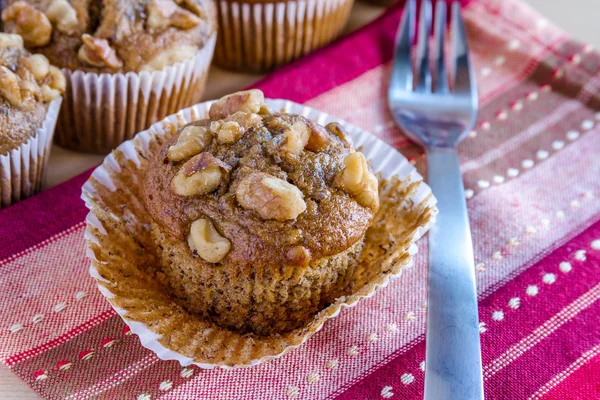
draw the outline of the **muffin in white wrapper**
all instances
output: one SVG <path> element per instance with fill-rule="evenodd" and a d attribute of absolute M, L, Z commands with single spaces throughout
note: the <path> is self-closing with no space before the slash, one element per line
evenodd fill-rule
<path fill-rule="evenodd" d="M 49 103 L 45 118 L 41 126 L 35 130 L 35 134 L 24 143 L 0 156 L 0 209 L 8 206 L 39 192 L 42 188 L 52 145 L 52 141 L 62 99 L 58 98 Z"/>
<path fill-rule="evenodd" d="M 56 130 L 56 143 L 62 147 L 80 151 L 99 153 L 108 153 L 122 142 L 131 138 L 138 132 L 167 116 L 200 101 L 204 92 L 206 81 L 216 42 L 216 34 L 214 32 L 194 57 L 167 67 L 159 71 L 146 71 L 108 74 L 62 69 L 67 79 L 67 89 L 63 95 L 64 99 Z"/>
<path fill-rule="evenodd" d="M 206 116 L 212 102 L 201 103 L 169 117 L 121 145 L 97 168 L 83 187 L 82 197 L 90 211 L 85 236 L 88 256 L 91 261 L 90 274 L 97 282 L 101 292 L 146 347 L 165 360 L 177 360 L 183 365 L 193 364 L 203 368 L 232 368 L 253 366 L 281 356 L 302 344 L 321 329 L 326 320 L 336 317 L 342 309 L 354 306 L 360 299 L 369 297 L 412 264 L 412 259 L 417 250 L 416 242 L 434 222 L 437 211 L 431 191 L 411 164 L 398 152 L 366 131 L 308 107 L 284 100 L 265 100 L 272 109 L 304 116 L 322 125 L 337 121 L 347 129 L 357 149 L 361 150 L 379 177 L 380 209 L 365 237 L 365 244 L 353 273 L 348 293 L 317 313 L 301 327 L 291 331 L 269 336 L 262 336 L 250 333 L 243 334 L 220 326 L 189 312 L 153 277 L 160 270 L 150 229 L 150 218 L 144 207 L 140 187 L 149 158 L 165 141 L 168 125 L 181 125 Z"/>

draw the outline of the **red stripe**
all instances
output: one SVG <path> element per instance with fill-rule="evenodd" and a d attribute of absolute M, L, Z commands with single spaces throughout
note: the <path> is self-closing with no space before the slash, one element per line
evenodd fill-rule
<path fill-rule="evenodd" d="M 480 321 L 487 323 L 487 332 L 482 335 L 483 365 L 488 364 L 513 344 L 517 342 L 573 301 L 579 297 L 600 281 L 600 251 L 589 250 L 590 241 L 600 238 L 600 222 L 596 222 L 582 233 L 525 271 L 484 299 L 480 301 Z M 423 337 L 411 350 L 400 349 L 383 364 L 333 395 L 343 392 L 336 398 L 343 399 L 366 398 L 386 386 L 393 386 L 393 392 L 407 398 L 422 396 L 424 380 L 423 372 L 419 368 L 419 363 L 425 359 L 425 342 Z M 572 259 L 573 252 L 579 249 L 587 249 L 587 260 L 582 262 Z M 566 274 L 558 269 L 559 262 L 570 260 L 573 267 L 572 271 Z M 552 285 L 544 284 L 542 280 L 545 273 L 554 273 L 558 278 Z M 533 284 L 538 285 L 539 295 L 532 297 L 525 294 L 526 287 Z M 508 308 L 508 301 L 514 297 L 518 297 L 522 300 L 519 309 Z M 401 381 L 401 376 L 406 373 L 412 374 L 416 380 L 406 386 Z M 493 321 L 491 315 L 496 309 L 504 312 L 504 321 Z M 598 342 L 583 342 L 583 347 L 589 348 Z"/>
<path fill-rule="evenodd" d="M 76 336 L 83 333 L 92 327 L 117 315 L 113 309 L 109 309 L 94 317 L 82 324 L 54 339 L 45 343 L 39 345 L 31 349 L 13 355 L 7 358 L 4 362 L 8 367 L 45 352 L 59 345 L 67 342 Z"/>
<path fill-rule="evenodd" d="M 587 363 L 583 365 L 569 376 L 562 382 L 541 398 L 547 400 L 569 400 L 596 399 L 600 399 L 600 355 L 597 355 Z"/>

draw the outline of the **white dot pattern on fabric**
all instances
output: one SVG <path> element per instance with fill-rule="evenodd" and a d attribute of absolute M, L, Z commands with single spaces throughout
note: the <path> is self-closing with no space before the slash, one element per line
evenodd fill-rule
<path fill-rule="evenodd" d="M 485 121 L 481 123 L 481 128 L 485 130 L 489 130 L 491 129 L 491 125 L 490 122 L 486 121 Z"/>
<path fill-rule="evenodd" d="M 307 381 L 310 383 L 316 383 L 320 381 L 320 375 L 316 372 L 311 372 L 307 377 Z"/>
<path fill-rule="evenodd" d="M 564 142 L 562 141 L 557 141 L 559 140 L 552 142 L 552 148 L 555 150 L 559 150 L 563 148 L 564 146 Z"/>
<path fill-rule="evenodd" d="M 477 183 L 480 188 L 485 189 L 489 187 L 490 185 L 489 181 L 485 180 L 479 180 Z"/>
<path fill-rule="evenodd" d="M 520 243 L 519 239 L 516 237 L 514 237 L 509 240 L 508 245 L 512 247 L 517 247 Z"/>
<path fill-rule="evenodd" d="M 568 140 L 572 141 L 576 140 L 579 136 L 581 134 L 577 131 L 573 130 L 569 131 L 568 131 L 566 136 Z"/>
<path fill-rule="evenodd" d="M 54 306 L 53 311 L 58 313 L 59 312 L 60 312 L 66 308 L 66 304 L 62 303 L 59 303 Z"/>
<path fill-rule="evenodd" d="M 419 368 L 422 370 L 420 371 L 425 371 L 425 361 L 421 361 L 419 365 Z"/>
<path fill-rule="evenodd" d="M 578 200 L 574 200 L 570 202 L 570 207 L 575 208 L 579 208 L 581 204 L 580 203 Z"/>
<path fill-rule="evenodd" d="M 575 54 L 570 58 L 570 62 L 576 65 L 578 65 L 581 61 L 581 56 L 579 54 Z"/>
<path fill-rule="evenodd" d="M 426 300 L 422 302 L 421 307 L 424 309 L 428 308 L 427 307 L 427 302 Z"/>
<path fill-rule="evenodd" d="M 137 400 L 150 400 L 151 398 L 152 397 L 148 394 L 144 393 L 145 394 L 141 394 L 137 396 Z"/>
<path fill-rule="evenodd" d="M 509 168 L 507 171 L 507 175 L 510 177 L 515 177 L 519 175 L 519 170 L 518 170 L 514 168 Z"/>
<path fill-rule="evenodd" d="M 387 331 L 392 332 L 392 333 L 397 331 L 397 325 L 394 323 L 389 323 L 391 324 L 387 324 L 385 328 Z"/>
<path fill-rule="evenodd" d="M 540 222 L 543 226 L 547 226 L 550 225 L 551 221 L 547 218 L 542 218 L 540 221 Z"/>
<path fill-rule="evenodd" d="M 478 272 L 484 272 L 485 270 L 485 264 L 483 263 L 478 263 L 475 268 L 476 268 L 477 273 Z"/>
<path fill-rule="evenodd" d="M 533 101 L 537 100 L 539 98 L 539 94 L 536 92 L 532 92 L 528 94 L 527 97 L 528 100 Z"/>
<path fill-rule="evenodd" d="M 522 101 L 519 100 L 519 101 L 514 102 L 511 107 L 514 111 L 520 111 L 522 110 L 524 106 Z"/>
<path fill-rule="evenodd" d="M 556 217 L 560 219 L 564 219 L 565 217 L 565 213 L 562 211 L 560 210 L 556 212 Z"/>
<path fill-rule="evenodd" d="M 32 317 L 32 323 L 35 324 L 39 323 L 40 322 L 44 319 L 44 314 L 37 314 Z"/>
<path fill-rule="evenodd" d="M 508 44 L 508 49 L 511 50 L 515 50 L 519 48 L 520 46 L 520 41 L 516 39 L 512 39 Z"/>
<path fill-rule="evenodd" d="M 378 339 L 378 335 L 376 333 L 372 333 L 367 337 L 367 341 L 371 343 L 376 342 Z"/>
<path fill-rule="evenodd" d="M 586 199 L 590 199 L 594 198 L 594 194 L 590 191 L 586 191 L 584 194 L 584 198 Z"/>
<path fill-rule="evenodd" d="M 534 164 L 533 160 L 529 159 L 525 159 L 527 160 L 523 160 L 521 164 L 523 168 L 524 168 L 528 169 L 533 167 L 534 165 Z"/>
<path fill-rule="evenodd" d="M 585 119 L 581 124 L 581 128 L 584 130 L 589 130 L 593 128 L 595 124 L 593 120 Z"/>
<path fill-rule="evenodd" d="M 490 75 L 492 71 L 491 70 L 489 67 L 482 67 L 480 71 L 481 75 L 485 77 L 486 76 Z"/>
<path fill-rule="evenodd" d="M 337 359 L 331 359 L 333 360 L 329 360 L 326 364 L 326 368 L 330 370 L 336 370 L 339 364 Z"/>
<path fill-rule="evenodd" d="M 544 92 L 548 92 L 552 91 L 552 86 L 550 84 L 546 84 L 542 86 L 541 89 Z"/>
<path fill-rule="evenodd" d="M 583 47 L 582 52 L 585 54 L 592 52 L 594 50 L 594 46 L 590 44 L 587 44 Z"/>
<path fill-rule="evenodd" d="M 537 229 L 533 226 L 529 225 L 525 228 L 525 232 L 528 234 L 533 234 L 537 233 Z"/>
<path fill-rule="evenodd" d="M 47 371 L 44 371 L 44 372 L 36 376 L 35 379 L 38 381 L 42 381 L 48 378 L 48 376 Z"/>
<path fill-rule="evenodd" d="M 466 189 L 465 192 L 465 196 L 467 199 L 471 199 L 474 195 L 474 191 L 471 189 Z"/>
<path fill-rule="evenodd" d="M 413 381 L 414 383 L 415 378 L 412 374 L 408 373 L 405 373 L 401 375 L 401 382 L 406 385 L 411 384 Z"/>
<path fill-rule="evenodd" d="M 359 350 L 357 346 L 353 346 L 349 348 L 348 347 L 346 354 L 349 356 L 353 357 L 358 355 L 359 354 Z"/>
<path fill-rule="evenodd" d="M 586 261 L 587 257 L 586 256 L 586 251 L 581 249 L 575 252 L 574 258 L 579 261 Z"/>
<path fill-rule="evenodd" d="M 79 292 L 75 293 L 74 297 L 76 301 L 79 301 L 87 296 L 87 293 L 84 291 L 77 291 Z"/>
<path fill-rule="evenodd" d="M 502 251 L 497 251 L 492 254 L 492 259 L 495 260 L 499 260 L 503 258 L 503 256 L 501 252 Z"/>
<path fill-rule="evenodd" d="M 479 332 L 481 333 L 485 333 L 487 331 L 487 327 L 485 322 L 480 322 L 479 325 Z"/>
<path fill-rule="evenodd" d="M 471 130 L 468 135 L 469 138 L 475 138 L 477 136 L 477 132 L 475 130 Z"/>
<path fill-rule="evenodd" d="M 521 302 L 520 298 L 516 297 L 512 298 L 511 298 L 508 303 L 508 306 L 513 309 L 518 309 L 520 306 Z"/>
<path fill-rule="evenodd" d="M 299 394 L 299 388 L 295 386 L 290 386 L 287 391 L 286 394 L 286 396 L 290 398 L 294 398 L 298 396 Z"/>
<path fill-rule="evenodd" d="M 404 320 L 408 321 L 412 321 L 415 320 L 415 316 L 414 312 L 409 312 L 404 316 Z"/>
<path fill-rule="evenodd" d="M 541 160 L 545 159 L 549 156 L 549 152 L 545 150 L 541 149 L 542 150 L 538 150 L 538 152 L 536 154 L 537 158 Z"/>
<path fill-rule="evenodd" d="M 546 273 L 548 274 L 544 274 L 542 279 L 545 284 L 549 284 L 550 285 L 556 282 L 556 275 L 552 273 Z"/>
<path fill-rule="evenodd" d="M 23 329 L 23 328 L 22 324 L 16 323 L 9 328 L 9 329 L 11 333 L 15 333 Z"/>
<path fill-rule="evenodd" d="M 592 249 L 596 250 L 600 250 L 600 239 L 595 239 L 597 240 L 593 240 L 590 245 Z"/>
<path fill-rule="evenodd" d="M 503 183 L 504 181 L 504 177 L 500 175 L 495 175 L 493 178 L 494 183 L 499 184 Z"/>
<path fill-rule="evenodd" d="M 539 290 L 537 286 L 535 285 L 529 285 L 526 290 L 526 294 L 529 296 L 536 296 L 539 292 Z"/>
<path fill-rule="evenodd" d="M 559 268 L 561 272 L 565 273 L 569 273 L 572 269 L 572 264 L 566 261 L 564 261 L 559 264 Z"/>
<path fill-rule="evenodd" d="M 500 66 L 504 64 L 506 60 L 507 59 L 503 56 L 501 55 L 497 57 L 496 57 L 494 61 L 494 63 L 496 66 Z"/>
<path fill-rule="evenodd" d="M 600 112 L 596 112 L 594 116 L 596 118 L 594 119 L 600 120 Z"/>
<path fill-rule="evenodd" d="M 392 391 L 393 388 L 390 386 L 386 386 L 382 388 L 381 395 L 384 398 L 389 398 L 393 397 L 394 393 Z"/>
<path fill-rule="evenodd" d="M 193 369 L 189 368 L 185 368 L 181 371 L 180 375 L 182 378 L 187 379 L 191 378 L 193 375 Z"/>
<path fill-rule="evenodd" d="M 492 312 L 492 319 L 495 321 L 502 321 L 504 318 L 504 312 L 500 310 L 499 310 Z"/>
<path fill-rule="evenodd" d="M 166 381 L 161 382 L 159 386 L 159 390 L 163 391 L 167 391 L 171 389 L 173 385 L 174 384 L 170 381 L 166 380 Z"/>
<path fill-rule="evenodd" d="M 543 19 L 541 18 L 536 21 L 536 26 L 538 29 L 542 29 L 547 26 L 548 22 L 546 19 Z"/>
<path fill-rule="evenodd" d="M 496 116 L 497 119 L 500 120 L 506 120 L 508 117 L 508 113 L 506 111 L 502 110 L 503 111 L 498 112 Z"/>

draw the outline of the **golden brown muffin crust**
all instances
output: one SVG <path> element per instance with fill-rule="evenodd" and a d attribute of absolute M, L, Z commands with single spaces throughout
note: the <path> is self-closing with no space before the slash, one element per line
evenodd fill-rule
<path fill-rule="evenodd" d="M 105 0 L 101 1 L 79 0 L 26 0 L 26 3 L 42 13 L 38 18 L 51 20 L 52 29 L 49 43 L 27 47 L 31 50 L 43 54 L 55 65 L 73 70 L 80 69 L 86 71 L 99 73 L 106 72 L 110 73 L 149 70 L 158 70 L 192 56 L 205 45 L 215 30 L 216 10 L 213 0 Z M 59 1 L 61 5 L 60 11 L 64 12 L 65 2 L 70 12 L 76 18 L 69 24 L 59 25 L 58 20 L 65 20 L 62 16 L 53 19 L 51 9 Z M 5 30 L 18 33 L 19 23 L 9 19 L 5 11 L 3 17 Z M 6 8 L 14 7 L 16 3 L 23 3 L 23 0 L 6 0 Z M 87 34 L 98 41 L 92 45 L 84 39 Z"/>

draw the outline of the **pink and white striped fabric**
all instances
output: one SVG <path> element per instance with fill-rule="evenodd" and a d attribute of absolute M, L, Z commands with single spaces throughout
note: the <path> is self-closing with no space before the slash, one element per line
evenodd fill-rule
<path fill-rule="evenodd" d="M 460 148 L 474 243 L 480 299 L 480 326 L 485 374 L 487 399 L 600 399 L 600 112 L 600 56 L 591 47 L 578 43 L 518 0 L 480 0 L 469 3 L 464 12 L 480 86 L 482 104 L 479 121 Z M 98 292 L 88 273 L 83 241 L 85 208 L 78 196 L 87 173 L 64 184 L 0 212 L 0 359 L 42 396 L 49 399 L 190 399 L 194 398 L 237 399 L 391 399 L 422 398 L 426 300 L 427 242 L 422 239 L 414 267 L 384 290 L 333 320 L 304 346 L 278 360 L 250 369 L 230 371 L 183 368 L 174 362 L 164 362 L 142 347 Z M 423 153 L 396 129 L 386 108 L 385 95 L 393 42 L 402 7 L 394 6 L 374 23 L 332 45 L 278 71 L 257 85 L 271 98 L 291 98 L 347 120 L 370 131 L 397 147 L 424 173 Z"/>

